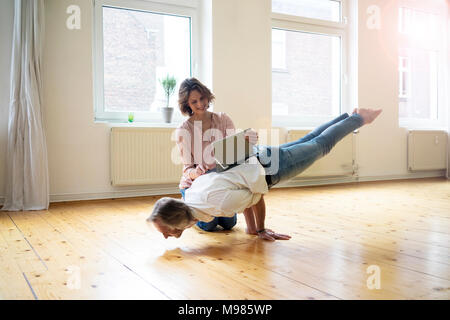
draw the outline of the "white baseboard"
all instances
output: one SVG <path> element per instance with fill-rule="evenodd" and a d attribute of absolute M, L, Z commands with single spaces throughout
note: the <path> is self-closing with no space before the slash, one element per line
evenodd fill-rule
<path fill-rule="evenodd" d="M 378 181 L 401 180 L 440 177 L 446 178 L 446 170 L 438 170 L 440 171 L 418 172 L 402 175 L 370 176 L 361 177 L 355 176 L 323 177 L 311 178 L 295 179 L 283 184 L 275 186 L 274 188 L 280 188 L 295 187 L 310 186 L 329 185 L 346 183 Z M 160 195 L 179 194 L 178 184 L 172 184 L 174 185 L 154 186 L 145 189 L 108 191 L 110 192 L 92 193 L 64 194 L 54 194 L 50 195 L 50 202 L 78 201 L 89 200 L 95 200 L 120 198 L 138 197 Z M 0 205 L 3 205 L 4 201 L 4 196 L 0 196 Z"/>
<path fill-rule="evenodd" d="M 347 183 L 381 181 L 398 180 L 417 179 L 428 178 L 441 177 L 446 178 L 446 170 L 437 170 L 435 171 L 430 171 L 416 172 L 403 175 L 368 176 L 363 177 L 355 176 L 326 177 L 308 178 L 303 178 L 294 179 L 283 184 L 275 186 L 274 188 L 282 188 L 293 187 L 310 186 L 327 185 Z"/>
<path fill-rule="evenodd" d="M 96 200 L 107 199 L 122 198 L 139 197 L 159 195 L 178 194 L 181 196 L 177 183 L 172 185 L 160 186 L 156 186 L 145 189 L 131 190 L 118 191 L 114 191 L 98 193 L 90 193 L 68 194 L 54 194 L 50 195 L 50 202 L 78 201 L 87 200 Z"/>
<path fill-rule="evenodd" d="M 394 180 L 416 179 L 429 178 L 441 177 L 445 178 L 446 174 L 446 170 L 436 170 L 432 171 L 427 171 L 410 173 L 406 175 L 398 175 L 378 176 L 374 176 L 360 177 L 357 179 L 361 182 L 377 181 Z"/>
<path fill-rule="evenodd" d="M 328 185 L 346 183 L 358 182 L 357 177 L 351 176 L 337 176 L 335 177 L 317 177 L 299 178 L 293 179 L 285 183 L 274 186 L 273 188 L 287 188 L 294 187 L 309 186 Z"/>

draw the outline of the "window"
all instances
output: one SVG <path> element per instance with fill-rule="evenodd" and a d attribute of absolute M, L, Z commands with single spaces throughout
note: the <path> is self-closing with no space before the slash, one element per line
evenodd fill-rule
<path fill-rule="evenodd" d="M 296 31 L 275 30 L 273 32 L 282 32 L 286 39 L 286 59 L 289 64 L 286 68 L 287 73 L 272 72 L 273 92 L 273 115 L 280 115 L 304 117 L 312 116 L 335 115 L 340 112 L 340 104 L 341 98 L 340 94 L 341 56 L 341 41 L 340 36 L 326 35 Z"/>
<path fill-rule="evenodd" d="M 445 16 L 439 13 L 433 5 L 433 1 L 429 1 L 428 8 L 412 8 L 405 6 L 400 6 L 398 19 L 399 27 L 399 117 L 400 126 L 412 128 L 429 128 L 444 127 L 446 122 L 445 94 L 446 90 L 445 84 L 446 72 L 446 35 Z M 403 5 L 408 4 L 404 0 Z M 428 9 L 432 12 L 427 12 Z"/>
<path fill-rule="evenodd" d="M 399 98 L 403 101 L 407 101 L 408 97 L 409 99 L 411 95 L 411 78 L 410 61 L 409 57 L 399 57 Z"/>
<path fill-rule="evenodd" d="M 272 120 L 274 126 L 293 127 L 311 127 L 329 120 L 344 111 L 342 107 L 348 98 L 346 78 L 347 72 L 347 64 L 348 28 L 344 14 L 347 1 L 317 0 L 272 0 Z"/>
<path fill-rule="evenodd" d="M 332 21 L 338 22 L 341 21 L 341 1 L 331 0 L 272 0 L 272 11 L 278 13 L 317 19 Z"/>
<path fill-rule="evenodd" d="M 192 61 L 194 49 L 192 43 L 193 18 L 195 13 L 195 9 L 145 1 L 132 1 L 103 0 L 95 2 L 95 25 L 96 29 L 95 48 L 95 96 L 96 120 L 127 122 L 128 113 L 133 112 L 135 121 L 142 122 L 162 123 L 161 107 L 166 105 L 165 95 L 159 80 L 168 75 L 174 76 L 178 82 L 174 93 L 170 99 L 170 106 L 174 107 L 174 122 L 181 121 L 182 117 L 177 107 L 177 92 L 181 82 L 192 75 Z"/>
<path fill-rule="evenodd" d="M 286 69 L 286 32 L 282 30 L 272 29 L 272 70 L 285 71 Z"/>

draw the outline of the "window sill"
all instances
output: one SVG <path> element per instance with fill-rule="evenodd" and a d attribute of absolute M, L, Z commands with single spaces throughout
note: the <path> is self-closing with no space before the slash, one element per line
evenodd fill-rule
<path fill-rule="evenodd" d="M 427 131 L 432 132 L 437 131 L 442 132 L 440 131 L 448 132 L 447 128 L 443 127 L 424 127 L 410 126 L 406 126 L 404 125 L 399 127 L 409 131 Z"/>
<path fill-rule="evenodd" d="M 399 127 L 408 130 L 430 131 L 447 131 L 448 129 L 446 124 L 442 121 L 435 120 L 419 119 L 404 120 L 400 119 L 399 123 Z"/>
<path fill-rule="evenodd" d="M 272 71 L 274 73 L 284 73 L 286 74 L 290 72 L 287 69 L 283 68 L 273 68 Z"/>
<path fill-rule="evenodd" d="M 145 128 L 149 127 L 156 128 L 178 128 L 180 124 L 181 123 L 175 122 L 168 123 L 158 122 L 131 122 L 108 120 L 95 120 L 94 123 L 97 124 L 101 124 L 105 125 L 109 127 L 128 127 Z"/>
<path fill-rule="evenodd" d="M 272 127 L 273 129 L 276 128 L 284 130 L 288 131 L 286 132 L 292 131 L 311 131 L 315 129 L 317 127 L 311 126 L 282 126 L 278 125 L 278 126 L 273 125 Z"/>
<path fill-rule="evenodd" d="M 310 130 L 315 128 L 323 124 L 332 120 L 337 116 L 307 116 L 303 115 L 301 116 L 291 115 L 289 116 L 285 115 L 281 116 L 277 115 L 278 116 L 273 116 L 272 121 L 272 126 L 282 128 L 289 130 Z"/>

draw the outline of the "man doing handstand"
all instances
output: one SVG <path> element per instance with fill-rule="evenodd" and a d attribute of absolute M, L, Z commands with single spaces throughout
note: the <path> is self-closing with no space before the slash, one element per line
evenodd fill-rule
<path fill-rule="evenodd" d="M 277 146 L 256 146 L 258 152 L 256 156 L 249 158 L 246 162 L 220 173 L 212 173 L 198 177 L 185 194 L 185 201 L 167 197 L 161 198 L 156 202 L 152 213 L 147 221 L 153 223 L 157 230 L 161 232 L 166 239 L 171 236 L 179 238 L 184 230 L 192 226 L 198 221 L 208 222 L 217 217 L 225 217 L 232 216 L 237 212 L 243 212 L 247 226 L 246 233 L 268 240 L 289 240 L 290 236 L 277 233 L 265 227 L 265 205 L 263 196 L 272 186 L 286 181 L 296 176 L 325 155 L 344 137 L 355 130 L 374 121 L 382 110 L 362 109 L 355 109 L 350 117 L 347 113 L 317 128 L 299 140 Z"/>

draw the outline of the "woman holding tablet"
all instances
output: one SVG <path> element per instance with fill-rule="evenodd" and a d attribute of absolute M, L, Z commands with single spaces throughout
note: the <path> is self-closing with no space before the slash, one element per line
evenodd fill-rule
<path fill-rule="evenodd" d="M 178 102 L 181 113 L 189 118 L 180 125 L 176 131 L 176 141 L 180 151 L 183 164 L 183 173 L 179 185 L 180 191 L 183 197 L 186 189 L 190 187 L 193 181 L 200 176 L 216 170 L 216 164 L 212 152 L 213 152 L 212 143 L 225 137 L 235 133 L 235 127 L 230 117 L 226 114 L 221 112 L 217 113 L 208 111 L 210 104 L 215 98 L 212 92 L 196 78 L 188 78 L 181 83 L 179 91 L 179 98 Z M 217 217 L 209 222 L 198 221 L 197 226 L 206 231 L 214 231 L 219 224 L 224 230 L 230 230 L 236 223 L 236 214 L 232 217 Z M 256 131 L 250 130 L 245 136 L 251 143 L 256 144 L 258 138 Z"/>

